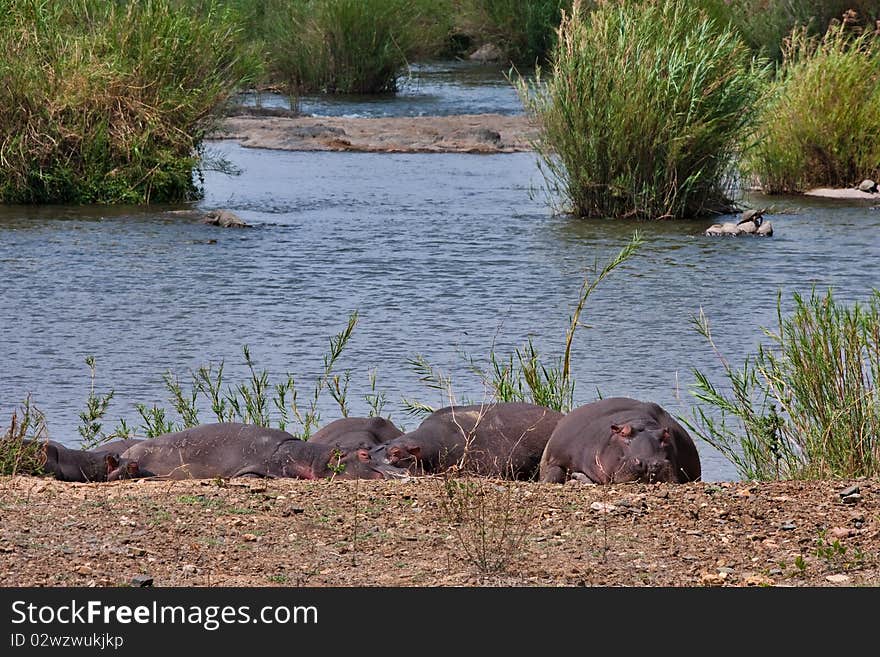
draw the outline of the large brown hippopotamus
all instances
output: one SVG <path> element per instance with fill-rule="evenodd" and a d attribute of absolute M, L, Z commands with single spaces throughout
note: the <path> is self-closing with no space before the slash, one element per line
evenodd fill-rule
<path fill-rule="evenodd" d="M 379 479 L 405 473 L 404 471 L 384 463 L 373 461 L 368 450 L 360 449 L 347 452 L 330 445 L 301 440 L 284 431 L 251 424 L 231 423 L 215 423 L 198 426 L 146 440 L 128 449 L 122 456 L 137 461 L 142 476 L 154 476 L 171 479 L 210 478 L 220 477 L 225 478 L 250 476 L 279 478 L 284 477 L 312 479 L 325 477 Z"/>
<path fill-rule="evenodd" d="M 379 417 L 350 417 L 336 420 L 323 427 L 308 439 L 310 443 L 331 445 L 345 452 L 358 449 L 370 449 L 387 442 L 403 434 L 403 432 L 387 419 Z"/>
<path fill-rule="evenodd" d="M 98 449 L 91 451 L 72 449 L 54 441 L 42 443 L 44 460 L 42 467 L 44 473 L 51 474 L 60 481 L 75 482 L 99 482 L 130 478 L 138 476 L 137 463 L 121 457 L 118 451 L 110 449 Z"/>
<path fill-rule="evenodd" d="M 540 465 L 540 481 L 562 483 L 570 477 L 586 483 L 606 484 L 637 481 L 681 483 L 698 480 L 701 475 L 700 459 L 693 441 L 683 427 L 657 404 L 619 397 L 605 399 L 581 406 L 568 414 L 559 422 L 546 446 Z"/>
<path fill-rule="evenodd" d="M 413 474 L 441 472 L 458 465 L 464 473 L 519 479 L 532 479 L 537 475 L 540 458 L 554 428 L 564 415 L 549 408 L 528 403 L 504 402 L 484 405 L 451 406 L 436 411 L 427 418 L 413 431 L 394 439 L 372 451 L 378 461 L 383 453 L 385 462 L 396 467 L 405 467 Z"/>

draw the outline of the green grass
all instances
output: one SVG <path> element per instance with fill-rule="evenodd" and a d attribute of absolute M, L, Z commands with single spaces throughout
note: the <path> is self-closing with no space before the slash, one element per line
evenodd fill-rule
<path fill-rule="evenodd" d="M 823 38 L 811 37 L 805 28 L 796 29 L 790 36 L 784 62 L 770 100 L 763 108 L 756 145 L 750 152 L 745 168 L 766 193 L 799 192 L 816 186 L 848 187 L 857 185 L 862 179 L 880 177 L 880 83 L 880 37 L 873 33 L 856 33 L 839 24 L 829 29 Z"/>
<path fill-rule="evenodd" d="M 201 193 L 192 173 L 199 167 L 201 142 L 212 123 L 212 111 L 247 80 L 257 61 L 251 59 L 230 13 L 211 2 L 199 2 L 200 12 L 181 9 L 180 2 L 161 0 L 125 3 L 94 0 L 47 2 L 39 0 L 1 0 L 0 5 L 0 76 L 5 82 L 0 88 L 0 160 L 4 163 L 0 179 L 0 203 L 145 203 L 193 199 Z"/>
<path fill-rule="evenodd" d="M 809 479 L 871 477 L 880 473 L 880 293 L 876 288 L 866 303 L 838 304 L 830 290 L 823 296 L 814 291 L 808 299 L 795 293 L 793 314 L 783 317 L 780 302 L 778 330 L 765 330 L 770 344 L 760 346 L 756 354 L 746 359 L 741 370 L 734 368 L 720 353 L 725 383 L 712 383 L 705 374 L 695 369 L 696 382 L 692 393 L 704 406 L 697 406 L 687 424 L 700 438 L 717 449 L 732 463 L 743 479 Z M 717 353 L 708 321 L 702 314 L 694 323 Z"/>
<path fill-rule="evenodd" d="M 755 64 L 748 48 L 732 29 L 718 24 L 682 0 L 643 3 L 631 1 L 601 5 L 593 11 L 576 7 L 561 23 L 558 42 L 551 57 L 551 74 L 548 80 L 539 74 L 532 84 L 520 78 L 517 85 L 527 111 L 542 125 L 542 135 L 536 145 L 549 191 L 563 200 L 564 209 L 578 216 L 655 219 L 697 216 L 728 209 L 731 178 L 742 141 L 752 127 L 768 67 Z"/>

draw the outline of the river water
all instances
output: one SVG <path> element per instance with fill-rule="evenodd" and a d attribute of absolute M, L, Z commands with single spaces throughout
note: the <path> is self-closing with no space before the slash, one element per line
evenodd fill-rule
<path fill-rule="evenodd" d="M 170 369 L 186 383 L 192 369 L 225 361 L 225 381 L 235 384 L 245 380 L 242 345 L 249 345 L 253 360 L 277 383 L 287 372 L 296 375 L 300 403 L 307 402 L 331 337 L 345 326 L 349 313 L 357 309 L 361 319 L 336 369 L 352 371 L 348 397 L 352 414 L 367 414 L 370 370 L 374 372 L 393 420 L 411 429 L 419 421 L 404 412 L 403 398 L 441 407 L 449 400 L 442 392 L 424 386 L 408 360 L 420 354 L 451 377 L 458 401 L 485 399 L 484 387 L 468 370 L 465 354 L 484 364 L 491 348 L 506 355 L 531 336 L 544 354 L 559 355 L 584 275 L 625 245 L 634 230 L 641 229 L 646 242 L 639 252 L 601 285 L 588 302 L 575 338 L 572 364 L 578 403 L 619 394 L 658 402 L 672 413 L 689 417 L 695 402 L 689 391 L 696 367 L 721 384 L 719 360 L 689 321 L 702 307 L 725 356 L 737 366 L 762 341 L 761 327 L 775 325 L 777 289 L 787 309 L 792 292 L 834 286 L 840 300 L 864 299 L 879 284 L 880 212 L 866 206 L 804 199 L 746 199 L 757 206 L 772 205 L 776 235 L 771 239 L 702 237 L 707 221 L 649 223 L 578 220 L 549 211 L 534 155 L 307 153 L 246 149 L 227 141 L 210 146 L 242 170 L 237 177 L 208 171 L 201 208 L 227 207 L 255 226 L 247 230 L 220 229 L 174 213 L 183 207 L 0 207 L 0 348 L 4 366 L 0 384 L 0 425 L 28 393 L 46 414 L 52 438 L 74 445 L 90 385 L 86 356 L 97 359 L 96 392 L 116 391 L 104 423 L 109 431 L 121 417 L 138 426 L 135 402 L 169 406 L 161 375 Z M 735 469 L 707 445 L 699 444 L 706 481 L 736 479 Z M 320 404 L 324 423 L 340 414 L 326 393 Z M 202 421 L 212 420 L 202 399 Z"/>

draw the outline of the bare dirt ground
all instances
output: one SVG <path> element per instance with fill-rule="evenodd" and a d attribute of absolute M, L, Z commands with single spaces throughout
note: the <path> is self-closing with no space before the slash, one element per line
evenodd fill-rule
<path fill-rule="evenodd" d="M 530 141 L 538 133 L 525 116 L 508 116 L 496 114 L 469 115 L 426 117 L 372 118 L 318 117 L 231 116 L 222 120 L 219 127 L 209 138 L 216 139 L 233 139 L 248 147 L 306 151 L 419 152 L 502 153 L 531 150 Z"/>
<path fill-rule="evenodd" d="M 158 586 L 880 586 L 880 484 L 879 480 L 761 483 L 737 482 L 603 486 L 561 485 L 469 479 L 416 478 L 398 481 L 264 480 L 129 481 L 83 485 L 23 476 L 0 478 L 0 586 L 127 586 L 136 575 L 149 575 Z M 854 485 L 859 493 L 842 498 L 842 493 Z"/>

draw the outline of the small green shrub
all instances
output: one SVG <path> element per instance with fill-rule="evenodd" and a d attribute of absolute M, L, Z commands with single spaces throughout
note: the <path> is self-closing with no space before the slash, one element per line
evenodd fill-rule
<path fill-rule="evenodd" d="M 783 319 L 780 302 L 778 332 L 764 330 L 771 344 L 759 347 L 756 356 L 747 358 L 741 370 L 735 369 L 722 357 L 726 383 L 719 388 L 697 369 L 693 395 L 718 413 L 716 418 L 698 406 L 691 421 L 685 420 L 689 428 L 732 462 L 744 479 L 790 479 L 849 478 L 880 475 L 880 293 L 875 289 L 867 303 L 847 307 L 836 302 L 830 290 L 823 297 L 813 292 L 809 298 L 794 294 L 795 310 Z M 701 314 L 694 323 L 716 351 L 707 319 Z"/>
<path fill-rule="evenodd" d="M 797 28 L 791 34 L 785 50 L 785 59 L 770 100 L 763 108 L 756 144 L 749 154 L 746 169 L 767 193 L 798 192 L 817 186 L 849 187 L 858 184 L 862 179 L 880 176 L 880 76 L 880 37 L 874 32 L 856 32 L 838 21 L 821 39 L 810 36 L 805 28 Z"/>
<path fill-rule="evenodd" d="M 174 0 L 146 0 L 142 2 L 3 0 L 0 4 L 0 76 L 0 107 L 4 108 L 0 123 L 0 203 L 141 203 L 185 200 L 197 197 L 200 191 L 193 179 L 203 138 L 212 125 L 212 111 L 245 81 L 257 62 L 250 58 L 230 14 L 213 2 L 200 2 L 201 12 L 186 11 Z"/>
<path fill-rule="evenodd" d="M 752 126 L 767 67 L 756 66 L 747 47 L 731 28 L 721 26 L 682 0 L 663 2 L 635 2 L 631 0 L 587 10 L 577 1 L 561 22 L 558 42 L 552 54 L 552 76 L 545 82 L 539 73 L 532 84 L 520 78 L 517 85 L 526 109 L 542 125 L 542 135 L 536 146 L 550 192 L 561 196 L 575 215 L 593 217 L 633 217 L 649 219 L 696 216 L 727 208 L 730 179 L 742 140 Z"/>

